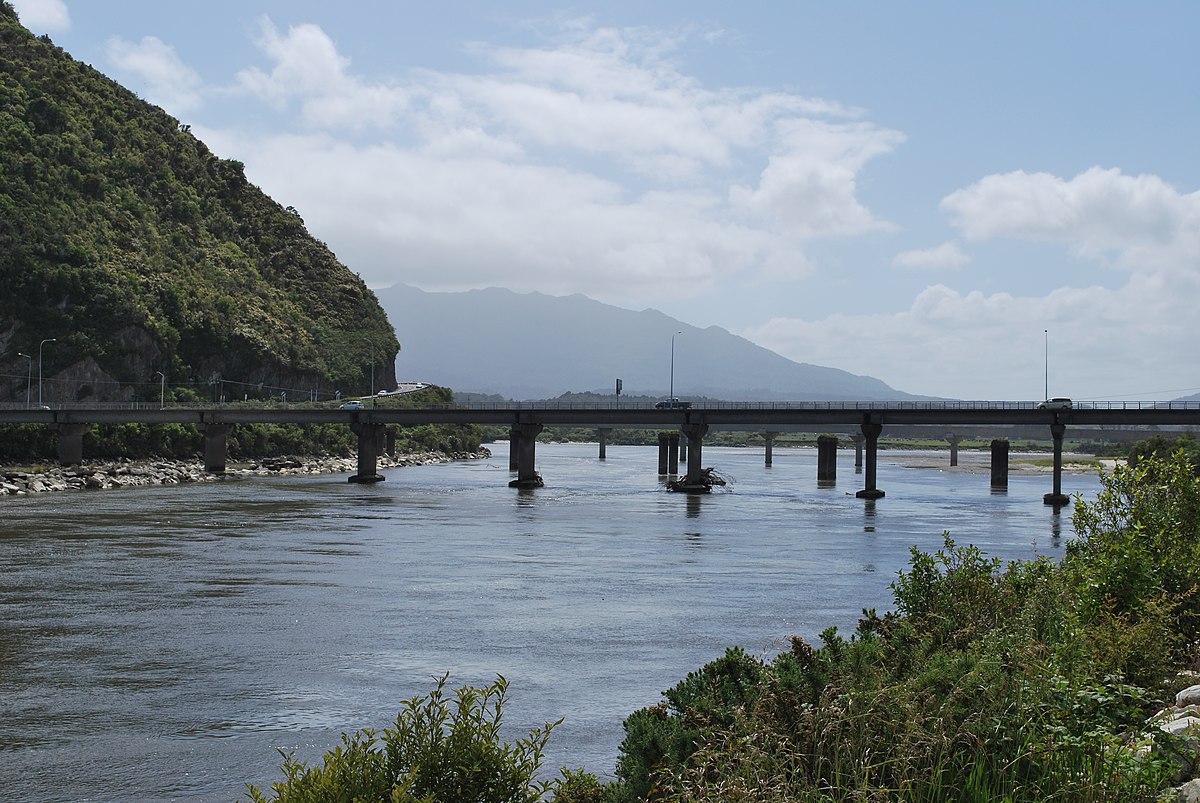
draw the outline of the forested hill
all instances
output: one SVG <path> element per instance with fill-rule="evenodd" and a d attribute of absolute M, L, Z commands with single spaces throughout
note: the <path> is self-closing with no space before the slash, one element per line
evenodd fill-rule
<path fill-rule="evenodd" d="M 373 366 L 377 387 L 393 385 L 397 337 L 373 293 L 322 243 L 310 236 L 297 211 L 284 208 L 246 180 L 241 162 L 216 157 L 178 121 L 22 26 L 9 3 L 0 1 L 0 400 L 23 400 L 43 339 L 56 339 L 42 350 L 46 400 L 127 399 L 141 390 L 158 398 L 160 371 L 174 388 L 188 382 L 202 399 L 222 388 L 238 397 L 285 388 L 366 392 Z"/>

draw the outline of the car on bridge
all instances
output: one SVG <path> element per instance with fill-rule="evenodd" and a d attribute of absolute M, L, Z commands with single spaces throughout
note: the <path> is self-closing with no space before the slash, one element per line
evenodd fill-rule
<path fill-rule="evenodd" d="M 1072 409 L 1073 403 L 1070 398 L 1060 397 L 1053 397 L 1038 404 L 1038 409 Z"/>
<path fill-rule="evenodd" d="M 339 409 L 346 410 L 360 410 L 364 409 L 364 405 L 361 401 L 353 400 L 351 401 L 346 401 L 339 406 Z"/>
<path fill-rule="evenodd" d="M 682 400 L 678 398 L 672 398 L 659 401 L 654 405 L 658 409 L 687 409 L 691 407 L 691 402 Z"/>

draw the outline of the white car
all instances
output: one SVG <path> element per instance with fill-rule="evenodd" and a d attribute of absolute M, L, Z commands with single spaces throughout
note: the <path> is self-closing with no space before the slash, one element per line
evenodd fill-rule
<path fill-rule="evenodd" d="M 346 410 L 361 410 L 365 408 L 361 401 L 353 400 L 342 403 L 339 407 L 339 409 Z"/>
<path fill-rule="evenodd" d="M 1059 397 L 1053 397 L 1038 404 L 1038 409 L 1072 409 L 1073 405 L 1071 398 Z"/>

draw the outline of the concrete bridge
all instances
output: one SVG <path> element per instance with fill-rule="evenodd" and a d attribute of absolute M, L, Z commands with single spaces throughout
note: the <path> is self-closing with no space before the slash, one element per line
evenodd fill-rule
<path fill-rule="evenodd" d="M 716 403 L 688 408 L 659 409 L 648 405 L 577 405 L 552 402 L 460 405 L 412 408 L 368 407 L 352 410 L 319 407 L 245 406 L 159 407 L 130 405 L 0 408 L 0 423 L 36 423 L 52 428 L 58 433 L 59 459 L 64 465 L 81 462 L 83 434 L 94 424 L 194 424 L 205 436 L 205 468 L 213 473 L 225 471 L 227 435 L 236 424 L 269 423 L 344 423 L 358 436 L 358 469 L 351 482 L 378 482 L 377 461 L 384 450 L 388 425 L 457 424 L 501 425 L 510 428 L 510 468 L 517 474 L 512 487 L 534 487 L 542 483 L 536 469 L 536 438 L 546 426 L 595 428 L 600 442 L 600 458 L 604 458 L 608 433 L 614 428 L 657 429 L 667 433 L 660 441 L 660 473 L 676 474 L 678 458 L 687 462 L 680 485 L 686 490 L 701 491 L 705 482 L 702 465 L 704 438 L 713 430 L 732 429 L 761 431 L 766 441 L 765 462 L 771 464 L 774 437 L 783 432 L 850 432 L 856 448 L 856 466 L 863 467 L 864 487 L 856 495 L 869 500 L 884 497 L 876 476 L 878 438 L 885 429 L 936 432 L 950 443 L 951 465 L 957 464 L 958 430 L 992 431 L 992 485 L 1007 487 L 1008 433 L 1048 433 L 1053 443 L 1053 489 L 1043 497 L 1047 504 L 1064 505 L 1070 501 L 1061 491 L 1062 445 L 1067 427 L 1085 429 L 1091 434 L 1135 432 L 1141 438 L 1157 432 L 1191 431 L 1200 427 L 1200 403 L 1160 402 L 1078 403 L 1067 409 L 1048 409 L 1028 402 L 806 402 Z M 826 436 L 818 440 L 818 481 L 834 478 L 837 437 Z"/>

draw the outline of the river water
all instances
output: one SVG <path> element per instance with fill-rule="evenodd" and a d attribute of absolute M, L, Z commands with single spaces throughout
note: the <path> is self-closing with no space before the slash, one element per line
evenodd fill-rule
<path fill-rule="evenodd" d="M 506 445 L 497 443 L 489 460 L 391 470 L 385 483 L 353 486 L 341 474 L 299 478 L 241 478 L 190 486 L 49 494 L 0 500 L 0 790 L 12 801 L 235 800 L 250 782 L 265 788 L 278 777 L 279 749 L 314 762 L 345 732 L 389 724 L 405 699 L 430 691 L 434 678 L 450 672 L 450 687 L 487 684 L 501 673 L 510 682 L 505 721 L 512 740 L 545 721 L 565 719 L 551 738 L 546 773 L 567 765 L 611 777 L 625 717 L 733 644 L 767 658 L 785 649 L 792 633 L 813 640 L 828 625 L 851 630 L 862 607 L 891 608 L 889 584 L 908 562 L 910 546 L 937 550 L 944 532 L 1006 559 L 1060 554 L 1072 534 L 1069 509 L 1058 516 L 1040 498 L 1051 489 L 1049 476 L 1012 476 L 1006 493 L 991 493 L 988 474 L 946 470 L 946 453 L 918 468 L 914 454 L 881 452 L 877 483 L 888 495 L 874 504 L 858 499 L 852 452 L 840 454 L 836 487 L 817 488 L 815 449 L 777 449 L 770 469 L 759 450 L 706 447 L 705 457 L 731 484 L 708 497 L 665 493 L 656 475 L 657 448 L 608 446 L 606 462 L 597 461 L 597 445 L 538 445 L 538 467 L 548 487 L 528 492 L 510 490 Z M 1095 475 L 1067 475 L 1063 492 L 1093 498 L 1100 484 Z"/>

